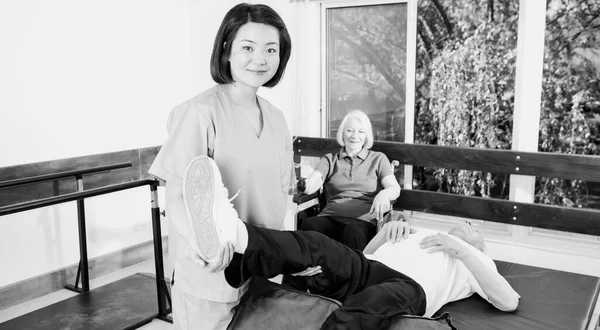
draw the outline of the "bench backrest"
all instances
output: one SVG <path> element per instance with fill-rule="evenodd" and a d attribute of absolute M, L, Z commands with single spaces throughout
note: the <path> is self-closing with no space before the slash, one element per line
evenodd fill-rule
<path fill-rule="evenodd" d="M 496 173 L 526 175 L 567 179 L 577 179 L 600 182 L 600 157 L 596 156 L 522 152 L 486 149 L 453 147 L 376 141 L 371 149 L 385 153 L 390 160 L 397 160 L 402 164 L 438 168 L 472 170 Z M 600 236 L 600 210 L 572 208 L 459 195 L 430 191 L 404 189 L 393 207 L 397 209 L 439 214 L 517 225 L 542 228 L 584 234 Z M 340 147 L 334 138 L 326 138 L 296 137 L 294 143 L 294 161 L 299 164 L 302 156 L 319 157 L 331 152 L 338 152 Z"/>

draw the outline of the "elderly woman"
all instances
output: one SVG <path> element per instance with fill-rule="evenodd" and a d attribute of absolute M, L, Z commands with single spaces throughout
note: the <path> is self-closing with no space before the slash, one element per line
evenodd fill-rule
<path fill-rule="evenodd" d="M 392 172 L 391 164 L 384 153 L 369 150 L 373 144 L 373 134 L 370 120 L 364 112 L 356 110 L 350 112 L 343 118 L 337 133 L 337 141 L 342 147 L 339 153 L 325 155 L 320 161 L 313 172 L 299 186 L 300 190 L 307 194 L 311 194 L 324 186 L 326 193 L 326 204 L 322 211 L 319 215 L 304 220 L 301 227 L 302 231 L 317 231 L 354 249 L 363 250 L 376 233 L 376 221 L 382 219 L 384 214 L 391 209 L 391 201 L 397 199 L 400 193 L 400 187 Z"/>

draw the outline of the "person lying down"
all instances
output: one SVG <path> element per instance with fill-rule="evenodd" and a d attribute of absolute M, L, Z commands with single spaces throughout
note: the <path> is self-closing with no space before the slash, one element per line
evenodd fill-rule
<path fill-rule="evenodd" d="M 239 219 L 231 204 L 216 165 L 210 158 L 201 155 L 190 163 L 184 181 L 184 195 L 192 230 L 190 239 L 196 248 L 200 258 L 217 271 L 223 270 L 228 284 L 236 289 L 253 277 L 271 278 L 280 274 L 301 274 L 310 292 L 340 301 L 344 305 L 328 316 L 320 329 L 388 329 L 392 318 L 399 315 L 412 315 L 430 317 L 446 303 L 465 298 L 476 293 L 500 310 L 508 312 L 516 310 L 520 297 L 498 272 L 492 259 L 483 253 L 484 245 L 483 237 L 467 223 L 454 227 L 447 235 L 428 230 L 411 231 L 405 222 L 396 221 L 387 223 L 362 252 L 350 248 L 317 232 L 303 231 L 280 231 L 252 226 Z"/>

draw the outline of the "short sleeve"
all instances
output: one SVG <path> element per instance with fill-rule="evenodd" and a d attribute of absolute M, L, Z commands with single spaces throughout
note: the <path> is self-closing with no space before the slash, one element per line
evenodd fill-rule
<path fill-rule="evenodd" d="M 207 117 L 207 116 L 196 108 L 188 105 L 183 105 L 174 109 L 170 115 L 167 124 L 168 136 L 157 155 L 148 173 L 159 179 L 167 182 L 175 179 L 182 180 L 187 165 L 196 157 L 202 155 L 212 156 L 214 148 L 214 142 L 215 132 L 213 123 Z"/>
<path fill-rule="evenodd" d="M 324 182 L 325 182 L 331 172 L 331 169 L 333 161 L 333 157 L 335 157 L 333 154 L 329 153 L 322 157 L 317 165 L 314 170 L 320 173 Z"/>
<path fill-rule="evenodd" d="M 382 153 L 379 153 L 378 178 L 379 177 L 380 179 L 389 175 L 393 175 L 394 174 L 392 171 L 390 162 L 386 155 Z"/>

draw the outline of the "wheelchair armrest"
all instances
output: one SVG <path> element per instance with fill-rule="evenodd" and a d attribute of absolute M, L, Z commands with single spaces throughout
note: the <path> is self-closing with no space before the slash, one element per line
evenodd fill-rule
<path fill-rule="evenodd" d="M 299 194 L 295 194 L 293 197 L 293 202 L 297 204 L 302 204 L 312 200 L 318 198 L 320 194 L 320 191 L 317 191 L 311 194 L 305 194 L 301 193 Z"/>

